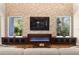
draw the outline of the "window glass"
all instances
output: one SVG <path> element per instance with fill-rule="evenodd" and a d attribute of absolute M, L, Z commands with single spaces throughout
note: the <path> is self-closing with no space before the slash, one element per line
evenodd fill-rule
<path fill-rule="evenodd" d="M 59 16 L 61 17 L 57 17 L 57 36 L 69 36 L 70 32 L 70 17 L 62 16 L 64 17 Z"/>
<path fill-rule="evenodd" d="M 9 20 L 9 36 L 13 36 L 14 35 L 18 36 L 22 36 L 22 17 L 10 17 Z"/>

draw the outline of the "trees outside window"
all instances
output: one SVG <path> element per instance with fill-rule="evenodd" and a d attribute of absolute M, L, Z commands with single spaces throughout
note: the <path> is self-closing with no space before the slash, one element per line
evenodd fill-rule
<path fill-rule="evenodd" d="M 59 16 L 61 17 L 57 17 L 57 36 L 69 36 L 70 34 L 70 17 L 64 16 Z"/>
<path fill-rule="evenodd" d="M 13 36 L 15 34 L 17 36 L 22 36 L 22 17 L 9 17 L 9 36 Z"/>

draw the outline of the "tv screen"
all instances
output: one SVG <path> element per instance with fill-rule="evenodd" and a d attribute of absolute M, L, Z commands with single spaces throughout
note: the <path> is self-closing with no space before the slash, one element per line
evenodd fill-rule
<path fill-rule="evenodd" d="M 49 17 L 30 17 L 30 30 L 49 30 Z"/>

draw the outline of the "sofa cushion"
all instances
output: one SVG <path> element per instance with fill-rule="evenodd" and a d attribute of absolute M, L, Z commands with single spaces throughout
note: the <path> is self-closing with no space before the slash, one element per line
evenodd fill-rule
<path fill-rule="evenodd" d="M 64 55 L 79 55 L 79 48 L 60 48 L 59 50 L 59 54 Z"/>
<path fill-rule="evenodd" d="M 20 48 L 16 48 L 8 47 L 0 47 L 0 55 L 23 55 L 24 53 L 24 49 Z"/>
<path fill-rule="evenodd" d="M 28 48 L 24 50 L 24 54 L 27 55 L 58 55 L 59 54 L 58 49 L 54 48 Z"/>

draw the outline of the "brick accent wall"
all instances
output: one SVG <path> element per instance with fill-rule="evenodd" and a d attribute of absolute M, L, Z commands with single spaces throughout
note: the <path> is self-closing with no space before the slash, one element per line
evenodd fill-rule
<path fill-rule="evenodd" d="M 56 36 L 56 17 L 59 16 L 72 16 L 73 18 L 73 4 L 64 3 L 66 4 L 62 3 L 64 4 L 59 3 L 55 4 L 57 3 L 53 4 L 55 3 L 40 3 L 42 4 L 38 3 L 37 4 L 33 3 L 23 3 L 25 4 L 20 3 L 22 4 L 18 3 L 13 4 L 11 3 L 9 4 L 8 2 L 6 5 L 6 15 L 9 16 L 22 16 L 23 18 L 22 22 L 23 24 L 23 36 L 28 36 L 26 35 L 30 33 L 31 35 L 31 33 L 35 34 L 39 33 L 37 34 L 46 34 L 44 33 L 48 34 L 46 33 L 52 34 L 52 36 Z M 36 17 L 38 16 L 43 17 L 43 16 L 47 17 L 45 16 L 50 17 L 50 30 L 48 31 L 30 31 L 30 24 L 28 23 L 30 23 L 29 19 L 30 21 L 30 16 L 36 16 Z"/>

